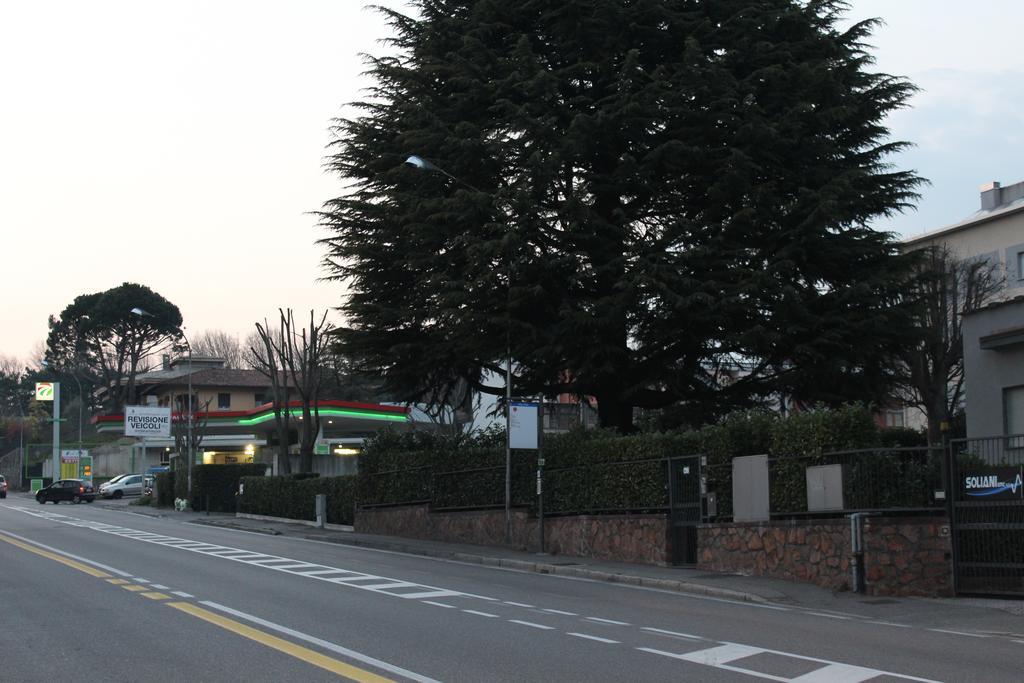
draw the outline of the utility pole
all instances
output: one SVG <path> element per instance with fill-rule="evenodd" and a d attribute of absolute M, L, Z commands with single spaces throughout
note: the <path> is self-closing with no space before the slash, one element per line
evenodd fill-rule
<path fill-rule="evenodd" d="M 52 480 L 55 481 L 59 480 L 61 475 L 60 466 L 60 382 L 53 382 L 53 452 L 53 475 Z"/>

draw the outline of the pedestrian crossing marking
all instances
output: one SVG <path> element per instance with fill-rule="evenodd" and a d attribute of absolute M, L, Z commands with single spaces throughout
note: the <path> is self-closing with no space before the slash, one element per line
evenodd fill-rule
<path fill-rule="evenodd" d="M 115 525 L 70 517 L 63 514 L 25 508 L 12 508 L 44 519 L 134 540 L 186 551 L 257 567 L 362 590 L 413 600 L 429 597 L 475 597 L 461 592 L 410 582 L 398 579 L 306 562 L 295 559 L 148 532 Z M 131 591 L 150 590 L 149 586 L 122 586 Z"/>

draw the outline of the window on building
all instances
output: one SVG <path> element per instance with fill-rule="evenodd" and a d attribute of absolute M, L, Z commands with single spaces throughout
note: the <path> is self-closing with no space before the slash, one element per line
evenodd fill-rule
<path fill-rule="evenodd" d="M 266 393 L 255 393 L 254 398 L 254 402 L 257 407 L 264 404 L 267 402 Z"/>
<path fill-rule="evenodd" d="M 1016 258 L 1016 268 L 1017 278 L 1020 280 L 1024 280 L 1024 251 L 1022 251 L 1017 253 Z"/>
<path fill-rule="evenodd" d="M 223 410 L 230 409 L 231 397 L 231 393 L 218 393 L 218 409 Z"/>
<path fill-rule="evenodd" d="M 905 427 L 904 410 L 903 409 L 896 409 L 887 409 L 883 411 L 884 422 L 886 427 Z"/>
<path fill-rule="evenodd" d="M 1004 426 L 1007 434 L 1024 435 L 1024 386 L 1006 388 L 1003 390 L 1004 414 Z M 1009 446 L 1013 448 L 1024 448 L 1024 437 L 1019 437 L 1011 440 Z"/>

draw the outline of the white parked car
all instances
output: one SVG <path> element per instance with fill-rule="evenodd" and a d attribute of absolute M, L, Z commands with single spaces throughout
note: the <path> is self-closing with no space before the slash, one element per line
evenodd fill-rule
<path fill-rule="evenodd" d="M 126 475 L 121 475 L 100 486 L 100 495 L 104 498 L 111 498 L 118 499 L 128 496 L 138 496 L 142 495 L 143 483 L 143 475 L 139 474 L 128 474 Z"/>

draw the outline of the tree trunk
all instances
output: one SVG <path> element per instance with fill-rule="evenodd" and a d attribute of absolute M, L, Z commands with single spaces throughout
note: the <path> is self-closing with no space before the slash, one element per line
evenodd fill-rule
<path fill-rule="evenodd" d="M 313 454 L 315 441 L 318 430 L 312 418 L 310 407 L 308 402 L 304 402 L 303 409 L 303 417 L 300 435 L 300 449 L 299 470 L 303 473 L 307 473 L 312 471 Z"/>
<path fill-rule="evenodd" d="M 948 422 L 949 417 L 946 402 L 943 396 L 937 394 L 931 404 L 927 406 L 926 414 L 927 416 L 927 424 L 928 442 L 930 446 L 938 446 L 942 444 L 943 435 L 942 426 L 943 422 Z"/>
<path fill-rule="evenodd" d="M 635 432 L 633 421 L 633 406 L 620 400 L 616 391 L 596 394 L 599 423 L 601 427 L 614 429 L 623 434 Z"/>

